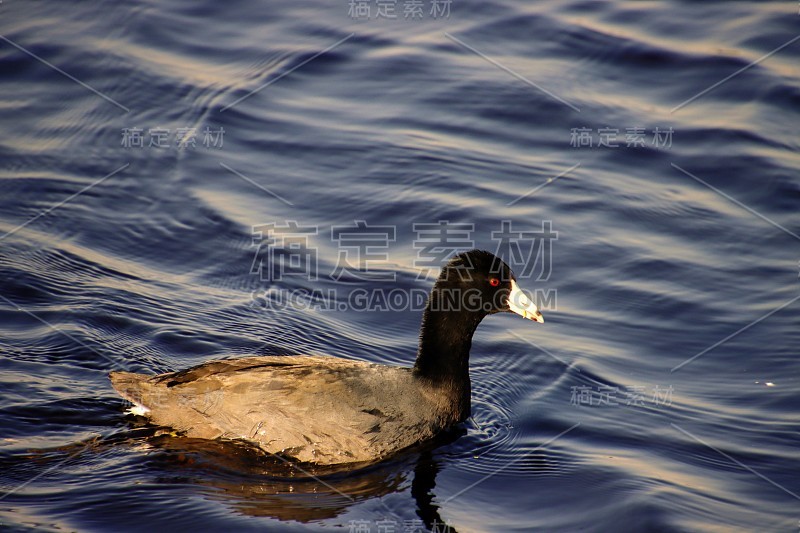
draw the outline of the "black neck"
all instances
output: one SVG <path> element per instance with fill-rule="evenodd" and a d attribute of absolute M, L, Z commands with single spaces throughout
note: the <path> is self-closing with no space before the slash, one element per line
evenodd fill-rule
<path fill-rule="evenodd" d="M 470 387 L 469 374 L 469 355 L 472 337 L 477 327 L 485 315 L 484 313 L 459 309 L 443 309 L 440 287 L 435 286 L 428 300 L 423 316 L 418 350 L 414 370 L 415 374 L 437 384 L 449 387 L 469 404 Z"/>

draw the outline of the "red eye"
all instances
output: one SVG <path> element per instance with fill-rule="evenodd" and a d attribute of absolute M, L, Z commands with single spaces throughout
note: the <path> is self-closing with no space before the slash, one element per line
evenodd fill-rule
<path fill-rule="evenodd" d="M 491 278 L 489 279 L 489 283 L 492 287 L 496 287 L 499 286 L 500 282 L 501 281 L 497 278 Z"/>

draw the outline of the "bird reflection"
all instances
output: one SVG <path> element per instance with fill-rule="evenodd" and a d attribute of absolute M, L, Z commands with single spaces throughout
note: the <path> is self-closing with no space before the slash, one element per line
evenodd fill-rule
<path fill-rule="evenodd" d="M 321 468 L 306 464 L 297 464 L 285 458 L 265 454 L 261 449 L 242 441 L 229 441 L 182 438 L 171 435 L 155 435 L 146 439 L 136 438 L 141 445 L 157 449 L 160 453 L 146 455 L 151 467 L 163 473 L 174 472 L 176 477 L 165 476 L 163 481 L 188 481 L 208 488 L 207 496 L 225 503 L 240 514 L 306 523 L 334 519 L 356 504 L 403 491 L 407 486 L 406 480 L 413 474 L 411 494 L 416 503 L 416 514 L 428 530 L 443 530 L 443 522 L 436 504 L 434 490 L 440 465 L 433 453 L 434 448 L 453 442 L 466 431 L 458 428 L 425 445 L 389 460 L 358 468 L 328 467 Z M 387 516 L 396 513 L 386 506 Z M 450 525 L 447 531 L 456 532 Z"/>
<path fill-rule="evenodd" d="M 434 502 L 434 492 L 436 476 L 440 468 L 438 463 L 433 457 L 431 451 L 425 451 L 420 454 L 414 469 L 414 478 L 412 482 L 411 493 L 417 504 L 417 514 L 422 520 L 428 530 L 433 530 L 434 525 L 445 523 L 439 514 L 439 508 Z M 455 532 L 455 530 L 451 525 L 447 531 Z"/>

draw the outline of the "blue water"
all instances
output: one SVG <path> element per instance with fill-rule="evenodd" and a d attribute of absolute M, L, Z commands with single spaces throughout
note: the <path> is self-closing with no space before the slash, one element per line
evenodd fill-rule
<path fill-rule="evenodd" d="M 367 530 L 449 527 L 459 531 L 796 531 L 800 522 L 800 329 L 800 177 L 800 19 L 797 2 L 527 2 L 455 0 L 435 17 L 427 0 L 420 17 L 399 1 L 392 20 L 370 2 L 370 17 L 359 17 L 344 0 L 255 3 L 176 0 L 165 2 L 3 2 L 0 6 L 1 135 L 0 142 L 0 524 L 11 530 L 70 531 L 239 530 Z M 271 468 L 247 449 L 162 435 L 130 418 L 106 378 L 112 369 L 159 373 L 222 357 L 271 354 L 327 354 L 389 364 L 411 364 L 418 337 L 419 308 L 359 310 L 352 305 L 352 291 L 427 291 L 433 281 L 420 276 L 420 224 L 471 225 L 455 247 L 499 248 L 494 233 L 507 221 L 515 231 L 540 231 L 547 222 L 558 237 L 514 264 L 511 247 L 503 252 L 525 288 L 539 298 L 546 321 L 542 326 L 510 315 L 488 317 L 475 336 L 471 358 L 473 417 L 458 433 L 432 449 L 414 451 L 367 470 L 314 479 Z M 395 279 L 331 279 L 342 249 L 330 230 L 358 222 L 395 229 L 369 266 Z M 312 268 L 275 275 L 269 252 L 292 252 L 289 244 L 259 247 L 253 226 L 293 223 L 310 229 L 303 242 L 316 252 Z M 332 290 L 334 306 L 274 305 L 281 294 Z M 177 146 L 180 129 L 195 130 L 194 145 Z M 124 136 L 139 129 L 142 147 Z"/>

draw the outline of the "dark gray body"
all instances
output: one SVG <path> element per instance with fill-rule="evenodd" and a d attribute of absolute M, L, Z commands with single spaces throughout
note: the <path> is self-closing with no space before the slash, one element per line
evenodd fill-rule
<path fill-rule="evenodd" d="M 267 452 L 282 454 L 300 461 L 324 465 L 375 461 L 431 437 L 467 416 L 459 399 L 463 392 L 453 390 L 452 384 L 438 384 L 415 375 L 411 368 L 386 366 L 331 357 L 264 356 L 210 362 L 184 371 L 154 376 L 114 371 L 110 376 L 114 387 L 122 396 L 140 407 L 139 411 L 156 424 L 171 427 L 191 437 L 208 439 L 221 438 L 244 439 L 255 443 Z"/>

